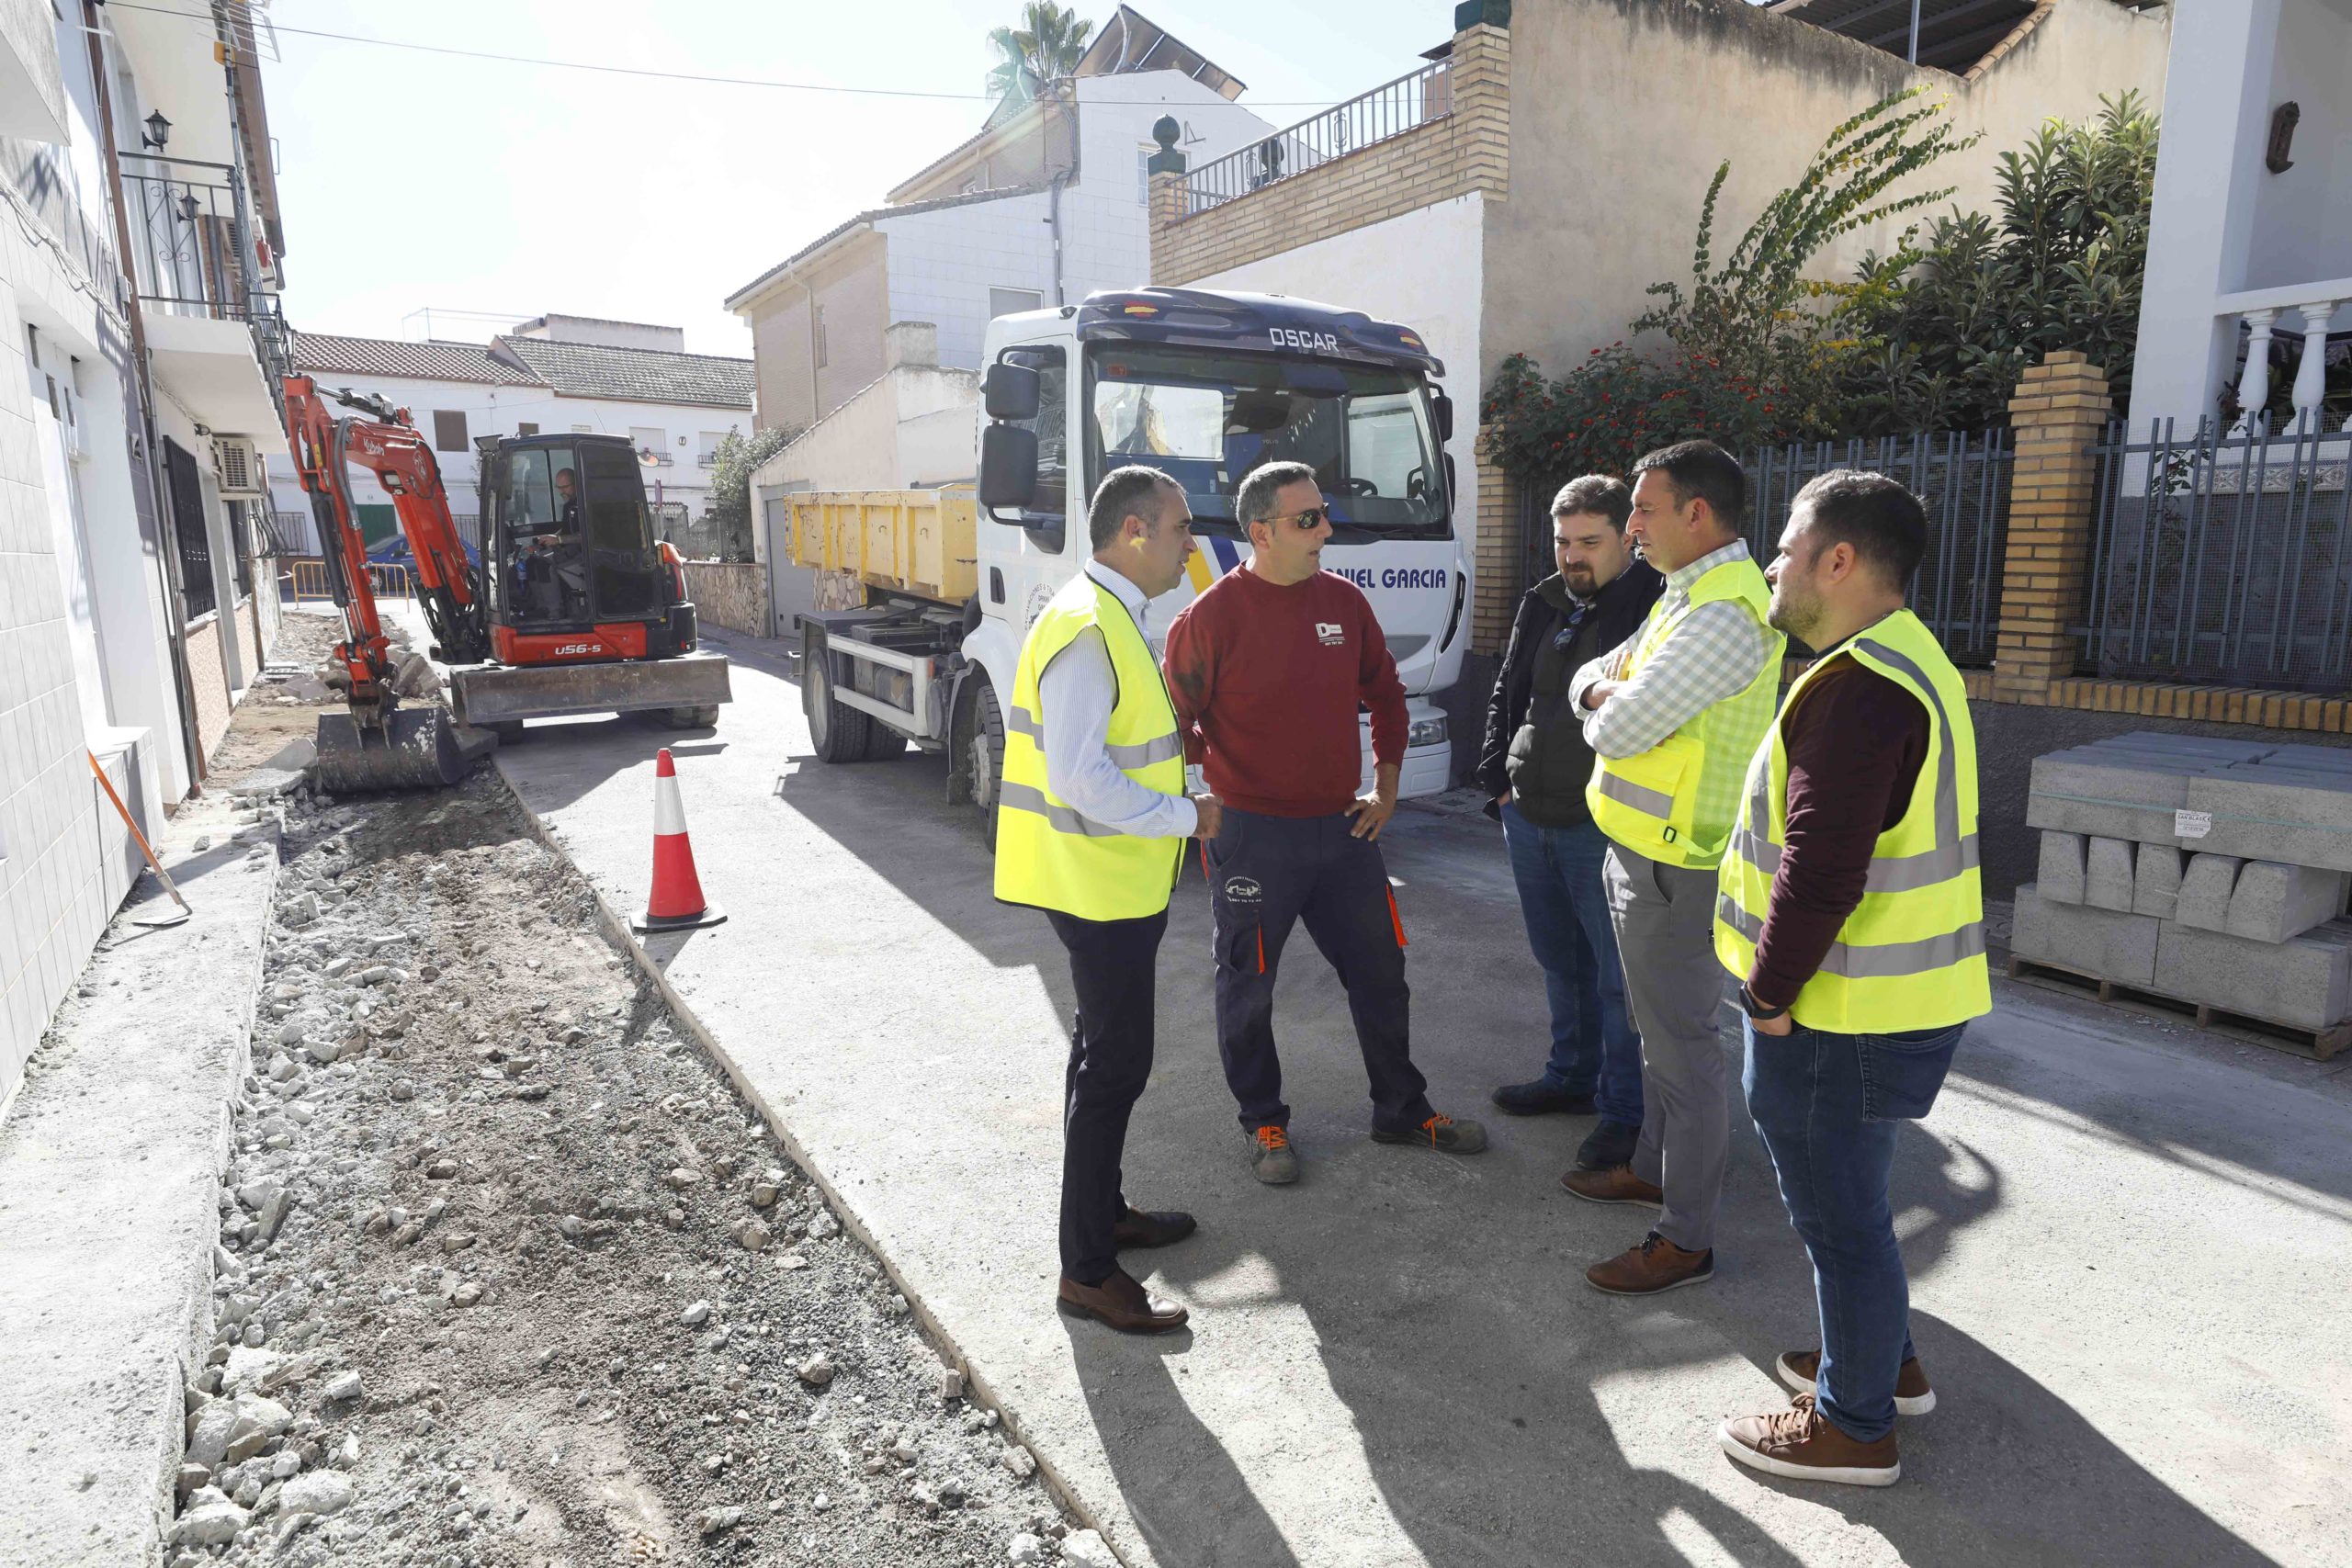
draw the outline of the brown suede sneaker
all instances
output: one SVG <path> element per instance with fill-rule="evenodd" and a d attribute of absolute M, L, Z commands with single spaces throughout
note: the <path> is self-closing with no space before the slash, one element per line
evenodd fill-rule
<path fill-rule="evenodd" d="M 1893 1485 L 1902 1473 L 1893 1432 L 1871 1443 L 1856 1441 L 1818 1413 L 1812 1395 L 1799 1393 L 1786 1410 L 1725 1420 L 1719 1428 L 1719 1442 L 1728 1456 L 1746 1466 L 1783 1478 L 1872 1486 Z"/>
<path fill-rule="evenodd" d="M 1635 1204 L 1656 1207 L 1664 1201 L 1661 1189 L 1634 1176 L 1628 1165 L 1596 1170 L 1573 1168 L 1564 1174 L 1559 1182 L 1571 1194 L 1597 1203 Z"/>
<path fill-rule="evenodd" d="M 1604 1292 L 1622 1295 L 1647 1295 L 1712 1279 L 1713 1250 L 1686 1251 L 1653 1231 L 1639 1244 L 1620 1256 L 1591 1266 L 1585 1274 L 1589 1283 Z"/>
<path fill-rule="evenodd" d="M 1936 1407 L 1936 1396 L 1916 1355 L 1901 1363 L 1894 1404 L 1899 1416 L 1925 1416 Z M 1818 1349 L 1785 1352 L 1776 1359 L 1775 1371 L 1781 1381 L 1797 1393 L 1809 1395 L 1817 1394 L 1816 1382 L 1820 1356 Z"/>

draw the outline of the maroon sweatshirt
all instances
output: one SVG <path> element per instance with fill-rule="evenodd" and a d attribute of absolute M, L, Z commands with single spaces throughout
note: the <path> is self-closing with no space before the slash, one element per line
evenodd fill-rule
<path fill-rule="evenodd" d="M 1247 569 L 1228 571 L 1175 618 L 1166 642 L 1165 667 L 1190 761 L 1202 763 L 1209 789 L 1229 806 L 1267 816 L 1306 818 L 1340 813 L 1355 798 L 1362 781 L 1360 707 L 1370 706 L 1375 761 L 1399 765 L 1408 729 L 1404 690 L 1368 600 L 1351 582 L 1327 570 L 1289 587 L 1272 585 Z"/>
<path fill-rule="evenodd" d="M 1780 720 L 1788 761 L 1786 840 L 1747 986 L 1757 1001 L 1768 1008 L 1790 1005 L 1817 969 L 1862 896 L 1876 840 L 1903 819 L 1928 750 L 1928 716 L 1920 703 L 1900 685 L 1848 655 L 1833 655 L 1830 664 L 1815 674 Z"/>

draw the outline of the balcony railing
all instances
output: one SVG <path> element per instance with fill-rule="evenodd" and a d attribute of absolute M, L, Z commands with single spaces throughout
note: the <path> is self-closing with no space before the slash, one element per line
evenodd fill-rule
<path fill-rule="evenodd" d="M 242 321 L 251 315 L 246 276 L 240 265 L 236 237 L 243 197 L 239 173 L 233 166 L 125 152 L 120 155 L 124 200 L 133 254 L 132 269 L 139 297 L 151 310 Z"/>
<path fill-rule="evenodd" d="M 2247 333 L 2246 355 L 2235 394 L 2240 415 L 2230 434 L 2242 437 L 2256 427 L 2257 416 L 2268 410 L 2271 428 L 2283 431 L 2292 426 L 2320 429 L 2330 413 L 2327 382 L 2328 334 L 2331 321 L 2352 301 L 2352 277 L 2314 284 L 2233 294 L 2217 300 L 2218 315 L 2242 322 Z M 2271 409 L 2274 394 L 2272 358 L 2281 316 L 2290 312 L 2295 316 L 2301 339 L 2288 411 Z M 2352 431 L 2352 416 L 2335 420 L 2334 429 Z"/>
<path fill-rule="evenodd" d="M 1406 75 L 1190 172 L 1185 182 L 1185 213 L 1196 214 L 1448 116 L 1452 111 L 1451 78 L 1447 63 L 1441 62 Z"/>

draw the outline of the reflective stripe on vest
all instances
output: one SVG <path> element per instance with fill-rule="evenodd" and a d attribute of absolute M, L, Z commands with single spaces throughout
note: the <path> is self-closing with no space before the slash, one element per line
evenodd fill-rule
<path fill-rule="evenodd" d="M 1771 651 L 1747 687 L 1706 708 L 1649 750 L 1626 758 L 1598 758 L 1585 796 L 1594 822 L 1616 844 L 1665 864 L 1704 869 L 1718 864 L 1738 811 L 1728 771 L 1751 753 L 1771 722 L 1785 638 L 1765 626 L 1770 588 L 1752 558 L 1745 555 L 1711 568 L 1692 584 L 1687 602 L 1668 616 L 1662 599 L 1651 608 L 1621 677 L 1630 682 L 1689 616 L 1705 604 L 1738 603 L 1771 640 Z"/>
<path fill-rule="evenodd" d="M 1172 730 L 1168 735 L 1136 745 L 1106 745 L 1106 751 L 1115 764 L 1124 770 L 1147 766 L 1151 763 L 1182 756 L 1183 747 L 1182 737 Z M 1046 737 L 1042 723 L 1018 705 L 1003 715 L 1007 731 L 1027 734 L 1041 752 L 1046 747 Z"/>
<path fill-rule="evenodd" d="M 1840 655 L 1853 657 L 1908 691 L 1929 712 L 1932 749 L 1900 821 L 1878 837 L 1860 902 L 1791 1010 L 1804 1025 L 1838 1032 L 1884 1032 L 1947 1027 L 1990 1011 L 1982 914 L 1973 734 L 1960 678 L 1924 624 L 1902 610 L 1815 662 L 1792 687 L 1782 716 L 1793 707 L 1806 682 Z M 1719 960 L 1743 981 L 1750 976 L 1784 842 L 1788 761 L 1780 723 L 1776 720 L 1751 762 L 1743 810 L 1720 872 L 1714 942 Z"/>
<path fill-rule="evenodd" d="M 1166 908 L 1182 847 L 1181 840 L 1139 838 L 1091 819 L 1051 792 L 1045 750 L 1047 722 L 1040 687 L 1045 668 L 1090 626 L 1101 632 L 1118 691 L 1102 741 L 1115 766 L 1140 785 L 1167 795 L 1183 793 L 1183 749 L 1174 709 L 1157 663 L 1134 618 L 1116 596 L 1082 573 L 1053 596 L 1025 637 L 1010 704 L 1004 708 L 1005 761 L 999 785 L 995 894 L 1000 899 L 1053 909 L 1091 920 L 1136 919 Z"/>

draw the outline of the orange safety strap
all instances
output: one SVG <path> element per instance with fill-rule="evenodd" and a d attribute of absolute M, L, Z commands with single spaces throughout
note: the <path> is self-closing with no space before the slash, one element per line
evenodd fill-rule
<path fill-rule="evenodd" d="M 1401 949 L 1408 945 L 1402 923 L 1393 888 L 1387 889 L 1387 895 L 1393 928 L 1397 944 Z"/>
<path fill-rule="evenodd" d="M 1267 968 L 1264 946 L 1262 925 L 1257 931 L 1257 947 L 1258 969 L 1260 974 L 1265 974 Z"/>

